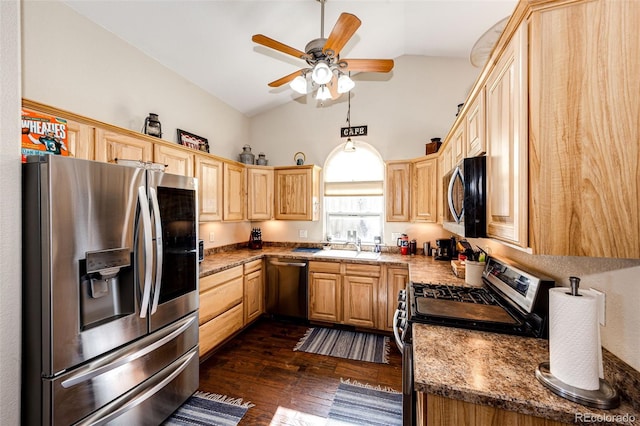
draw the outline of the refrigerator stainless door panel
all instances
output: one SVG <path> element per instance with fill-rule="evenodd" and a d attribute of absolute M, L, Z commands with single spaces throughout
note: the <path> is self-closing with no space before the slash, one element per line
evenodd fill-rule
<path fill-rule="evenodd" d="M 157 330 L 189 313 L 197 310 L 199 305 L 198 284 L 199 269 L 198 256 L 198 228 L 197 179 L 159 172 L 148 171 L 148 185 L 151 198 L 153 229 L 162 231 L 160 235 L 155 234 L 156 242 L 161 239 L 161 244 L 156 244 L 156 260 L 160 260 L 154 276 L 153 312 L 149 318 L 149 327 L 151 331 Z"/>
<path fill-rule="evenodd" d="M 50 377 L 145 335 L 148 331 L 147 320 L 140 317 L 140 295 L 138 290 L 134 241 L 134 230 L 138 200 L 138 188 L 145 185 L 145 170 L 110 164 L 51 155 L 41 158 L 38 163 L 26 164 L 24 183 L 25 209 L 30 210 L 25 227 L 39 227 L 37 232 L 30 230 L 25 232 L 24 247 L 25 292 L 30 297 L 24 301 L 29 322 L 39 322 L 31 328 L 36 331 L 25 343 L 25 351 L 40 353 L 29 355 L 36 364 L 30 364 L 29 369 L 38 369 L 34 374 Z M 130 262 L 122 262 L 123 253 L 130 252 Z M 117 253 L 118 264 L 113 264 L 113 253 Z M 93 260 L 87 262 L 89 252 Z"/>
<path fill-rule="evenodd" d="M 198 313 L 193 313 L 172 325 L 105 356 L 94 360 L 78 368 L 52 380 L 48 379 L 43 380 L 45 393 L 44 399 L 45 405 L 51 407 L 51 418 L 47 418 L 45 409 L 43 424 L 71 424 L 98 412 L 104 413 L 100 417 L 107 415 L 113 409 L 113 402 L 119 400 L 121 395 L 131 395 L 140 392 L 140 386 L 146 387 L 150 381 L 159 382 L 158 377 L 167 377 L 179 373 L 164 368 L 195 349 L 195 363 L 198 364 Z M 195 385 L 190 389 L 189 395 L 196 390 L 199 375 L 195 372 Z M 148 419 L 153 417 L 148 413 Z"/>

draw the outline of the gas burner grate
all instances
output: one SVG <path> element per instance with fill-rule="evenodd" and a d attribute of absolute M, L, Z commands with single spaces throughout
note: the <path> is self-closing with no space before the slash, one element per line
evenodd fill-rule
<path fill-rule="evenodd" d="M 494 296 L 484 288 L 478 287 L 450 286 L 452 285 L 433 283 L 413 283 L 416 298 L 417 297 L 422 297 L 456 301 L 479 304 L 492 305 L 499 304 Z"/>

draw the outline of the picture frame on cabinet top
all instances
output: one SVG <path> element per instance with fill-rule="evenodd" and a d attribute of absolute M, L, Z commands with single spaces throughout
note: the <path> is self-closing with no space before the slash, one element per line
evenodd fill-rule
<path fill-rule="evenodd" d="M 208 140 L 205 138 L 177 128 L 177 139 L 179 144 L 197 150 L 209 153 L 210 151 Z"/>

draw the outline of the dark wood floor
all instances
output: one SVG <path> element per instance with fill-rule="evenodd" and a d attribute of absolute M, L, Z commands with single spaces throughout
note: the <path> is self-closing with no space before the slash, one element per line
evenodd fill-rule
<path fill-rule="evenodd" d="M 308 325 L 267 318 L 262 318 L 218 350 L 200 365 L 200 390 L 230 396 L 252 402 L 256 406 L 249 409 L 239 425 L 323 425 L 341 378 L 376 385 L 388 386 L 396 390 L 401 391 L 401 357 L 391 337 L 388 364 L 369 363 L 306 353 L 292 350 L 308 329 Z"/>

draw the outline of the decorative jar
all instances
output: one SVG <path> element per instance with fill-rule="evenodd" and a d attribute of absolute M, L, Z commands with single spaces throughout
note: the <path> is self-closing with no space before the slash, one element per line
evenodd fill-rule
<path fill-rule="evenodd" d="M 239 155 L 240 162 L 253 165 L 254 164 L 255 156 L 251 151 L 251 149 L 250 145 L 243 145 L 243 150 Z"/>

